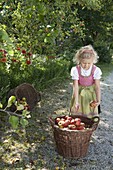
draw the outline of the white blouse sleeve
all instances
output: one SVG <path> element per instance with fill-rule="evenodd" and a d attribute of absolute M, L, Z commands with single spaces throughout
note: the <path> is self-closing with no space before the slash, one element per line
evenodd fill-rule
<path fill-rule="evenodd" d="M 72 81 L 73 80 L 79 80 L 79 78 L 78 71 L 76 67 L 72 67 L 71 72 Z"/>
<path fill-rule="evenodd" d="M 94 79 L 101 79 L 102 72 L 100 68 L 98 67 L 97 66 L 94 72 Z"/>

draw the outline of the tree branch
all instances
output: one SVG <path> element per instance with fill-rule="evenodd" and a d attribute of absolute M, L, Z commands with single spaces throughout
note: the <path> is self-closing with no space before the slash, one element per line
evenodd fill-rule
<path fill-rule="evenodd" d="M 0 109 L 0 112 L 3 112 L 8 114 L 9 115 L 14 115 L 20 117 L 22 117 L 22 115 L 9 111 L 2 109 Z"/>

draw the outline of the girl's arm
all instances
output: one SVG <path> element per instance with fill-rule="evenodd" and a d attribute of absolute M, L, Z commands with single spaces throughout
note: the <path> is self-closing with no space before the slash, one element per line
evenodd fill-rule
<path fill-rule="evenodd" d="M 75 99 L 76 103 L 75 102 L 76 106 L 80 103 L 78 103 L 78 99 L 79 91 L 78 80 L 74 80 L 73 83 L 73 95 Z"/>
<path fill-rule="evenodd" d="M 100 80 L 99 79 L 95 79 L 95 87 L 96 97 L 97 105 L 100 105 L 101 101 L 101 95 L 100 84 Z"/>

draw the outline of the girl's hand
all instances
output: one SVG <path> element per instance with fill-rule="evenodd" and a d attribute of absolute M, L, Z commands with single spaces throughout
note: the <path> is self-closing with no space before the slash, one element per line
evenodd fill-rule
<path fill-rule="evenodd" d="M 100 102 L 96 102 L 96 105 L 99 106 L 100 104 Z"/>
<path fill-rule="evenodd" d="M 100 102 L 95 101 L 91 101 L 90 103 L 90 107 L 93 107 L 94 108 L 100 105 Z"/>
<path fill-rule="evenodd" d="M 80 105 L 79 104 L 75 104 L 71 109 L 70 107 L 70 111 L 73 113 L 77 113 L 79 108 L 80 108 Z"/>
<path fill-rule="evenodd" d="M 79 112 L 78 111 L 80 107 L 81 106 L 77 103 L 76 105 L 75 103 L 75 112 Z"/>

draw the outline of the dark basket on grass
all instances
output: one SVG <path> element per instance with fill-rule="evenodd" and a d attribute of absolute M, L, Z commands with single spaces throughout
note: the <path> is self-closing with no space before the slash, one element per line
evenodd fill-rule
<path fill-rule="evenodd" d="M 69 130 L 66 128 L 60 128 L 55 124 L 55 120 L 52 120 L 50 117 L 50 122 L 52 126 L 53 130 L 54 138 L 56 145 L 57 152 L 62 156 L 68 158 L 78 158 L 85 157 L 88 151 L 88 150 L 90 139 L 92 135 L 93 131 L 95 131 L 98 125 L 99 121 L 99 120 L 95 123 L 94 119 L 92 119 L 85 117 L 76 115 L 71 117 L 75 118 L 77 117 L 81 118 L 81 121 L 85 123 L 87 128 L 83 130 Z"/>
<path fill-rule="evenodd" d="M 37 91 L 31 84 L 27 83 L 22 83 L 24 84 L 21 84 L 15 88 L 10 90 L 7 97 L 8 98 L 13 95 L 16 96 L 17 100 L 22 100 L 23 97 L 26 98 L 26 101 L 29 106 L 29 110 L 31 111 L 36 105 L 40 100 L 41 102 L 41 96 L 39 92 L 37 92 Z M 11 108 L 11 111 L 15 111 L 15 107 L 13 105 Z"/>

